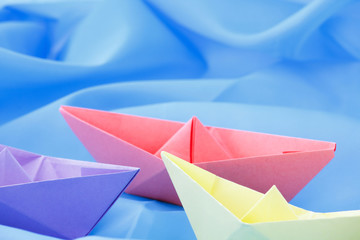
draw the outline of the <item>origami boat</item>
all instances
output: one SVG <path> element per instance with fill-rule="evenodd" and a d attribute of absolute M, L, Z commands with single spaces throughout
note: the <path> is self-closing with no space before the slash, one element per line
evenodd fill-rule
<path fill-rule="evenodd" d="M 334 156 L 336 144 L 334 143 L 273 135 L 267 134 L 205 126 L 195 117 L 186 123 L 177 122 L 81 108 L 62 106 L 59 110 L 71 128 L 91 154 L 98 162 L 126 165 L 141 168 L 141 172 L 125 192 L 177 204 L 181 204 L 160 157 L 160 151 L 166 151 L 176 155 L 191 163 L 229 180 L 264 193 L 274 185 L 278 187 L 288 201 L 294 197 Z"/>
<path fill-rule="evenodd" d="M 56 158 L 39 155 L 14 148 L 0 145 L 0 224 L 18 228 L 63 239 L 71 239 L 87 235 L 117 199 L 139 171 L 137 168 L 118 166 Z"/>
<path fill-rule="evenodd" d="M 215 240 L 228 239 L 265 240 L 302 240 L 306 239 L 317 240 L 333 240 L 344 239 L 351 240 L 360 239 L 360 211 L 352 211 L 325 213 L 317 213 L 305 210 L 288 204 L 275 185 L 265 194 L 258 192 L 224 179 L 172 155 L 163 151 L 162 157 L 194 231 L 198 239 Z"/>

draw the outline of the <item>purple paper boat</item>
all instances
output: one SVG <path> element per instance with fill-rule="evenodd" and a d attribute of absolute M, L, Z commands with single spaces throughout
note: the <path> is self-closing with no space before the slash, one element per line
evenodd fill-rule
<path fill-rule="evenodd" d="M 138 168 L 86 162 L 44 156 L 5 146 L 0 144 L 0 224 L 23 229 L 42 234 L 65 239 L 71 239 L 87 235 L 93 228 L 133 179 L 138 172 Z"/>

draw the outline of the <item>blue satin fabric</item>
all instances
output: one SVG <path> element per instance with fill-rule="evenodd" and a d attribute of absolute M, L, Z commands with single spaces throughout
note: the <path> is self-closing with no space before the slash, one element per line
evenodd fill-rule
<path fill-rule="evenodd" d="M 0 143 L 43 154 L 89 161 L 94 161 L 69 128 L 58 111 L 60 105 L 71 105 L 173 120 L 186 121 L 195 114 L 204 124 L 217 126 L 337 142 L 335 157 L 290 203 L 315 211 L 330 211 L 360 209 L 360 95 L 360 1 L 314 0 L 265 0 L 225 1 L 201 0 L 197 1 L 163 0 L 42 1 L 20 0 L 15 2 L 0 2 Z M 196 239 L 182 207 L 124 194 L 85 239 Z M 0 226 L 0 239 L 53 239 L 17 229 Z"/>

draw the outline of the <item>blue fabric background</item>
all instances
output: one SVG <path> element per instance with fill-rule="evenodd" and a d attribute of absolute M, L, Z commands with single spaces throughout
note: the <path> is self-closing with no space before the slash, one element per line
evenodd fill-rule
<path fill-rule="evenodd" d="M 314 211 L 330 211 L 360 209 L 360 26 L 360 2 L 347 0 L 235 0 L 225 1 L 203 0 L 194 1 L 166 0 L 112 0 L 44 1 L 19 0 L 0 2 L 0 143 L 43 154 L 89 161 L 94 161 L 67 125 L 58 110 L 61 105 L 71 105 L 173 120 L 186 121 L 195 114 L 204 124 L 223 127 L 331 141 L 338 143 L 335 158 L 292 200 L 292 204 Z M 85 239 L 196 239 L 182 207 L 124 194 Z M 0 225 L 0 239 L 54 239 L 48 237 Z"/>

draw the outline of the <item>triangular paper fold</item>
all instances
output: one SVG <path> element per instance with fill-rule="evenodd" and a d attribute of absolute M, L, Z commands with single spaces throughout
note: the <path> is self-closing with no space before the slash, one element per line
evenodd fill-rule
<path fill-rule="evenodd" d="M 261 192 L 265 193 L 275 184 L 288 202 L 334 157 L 335 143 L 281 136 L 245 131 L 206 126 L 202 125 L 196 117 L 185 123 L 129 115 L 67 106 L 61 106 L 60 111 L 71 128 L 97 162 L 117 164 L 138 167 L 142 170 L 127 191 L 129 193 L 173 203 L 180 204 L 178 197 L 163 164 L 159 156 L 160 151 L 164 150 L 179 155 L 189 162 L 229 180 Z"/>
<path fill-rule="evenodd" d="M 11 154 L 11 153 L 7 148 L 0 150 L 0 187 L 3 186 L 30 182 L 32 181 L 28 174 L 26 173 L 17 161 Z"/>
<path fill-rule="evenodd" d="M 207 128 L 200 122 L 198 118 L 194 117 L 190 120 L 175 133 L 156 153 L 155 156 L 160 157 L 161 151 L 166 151 L 171 152 L 181 157 L 185 160 L 192 163 L 209 162 L 223 159 L 227 159 L 232 158 L 225 150 L 221 145 L 211 134 Z"/>
<path fill-rule="evenodd" d="M 174 185 L 195 233 L 198 239 L 242 239 L 265 240 L 284 240 L 293 239 L 298 240 L 309 239 L 326 240 L 349 239 L 359 239 L 360 233 L 358 226 L 360 222 L 360 211 L 351 211 L 331 213 L 321 213 L 311 212 L 288 204 L 276 187 L 272 187 L 265 195 L 219 177 L 185 161 L 169 153 L 163 152 L 162 157 Z M 221 183 L 215 189 L 216 183 Z"/>
<path fill-rule="evenodd" d="M 241 218 L 241 221 L 247 223 L 270 222 L 290 220 L 297 220 L 298 218 L 295 213 L 286 201 L 278 190 L 275 185 L 268 191 L 268 192 L 264 194 L 262 198 Z"/>
<path fill-rule="evenodd" d="M 0 224 L 23 229 L 64 239 L 71 239 L 87 235 L 120 195 L 140 170 L 136 168 L 86 162 L 42 156 L 18 149 L 0 145 L 0 162 L 12 163 L 13 165 L 6 164 L 2 170 L 9 173 L 4 176 L 11 179 L 0 186 Z M 20 181 L 9 181 L 13 179 L 23 178 L 29 174 L 34 179 L 27 178 L 25 184 Z M 17 163 L 16 169 L 13 164 Z"/>
<path fill-rule="evenodd" d="M 193 127 L 193 122 L 194 121 L 190 120 L 175 133 L 155 154 L 156 157 L 160 157 L 161 150 L 162 151 L 167 151 L 175 153 L 182 157 L 185 161 L 192 162 L 192 155 L 193 155 L 192 151 L 193 137 L 192 133 Z"/>

